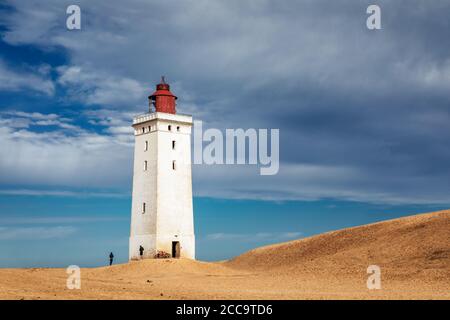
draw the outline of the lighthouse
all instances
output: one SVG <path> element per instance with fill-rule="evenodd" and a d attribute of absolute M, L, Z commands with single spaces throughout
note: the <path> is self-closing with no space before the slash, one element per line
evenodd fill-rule
<path fill-rule="evenodd" d="M 138 116 L 134 117 L 133 122 L 135 141 L 131 220 L 129 246 L 129 259 L 133 260 L 145 258 L 154 258 L 158 255 L 169 255 L 175 258 L 181 257 L 195 259 L 195 242 L 192 197 L 191 152 L 191 137 L 192 119 L 191 115 L 180 114 L 176 112 L 176 102 L 177 98 L 170 90 L 170 86 L 162 77 L 161 82 L 156 85 L 156 91 L 149 96 L 149 112 Z"/>

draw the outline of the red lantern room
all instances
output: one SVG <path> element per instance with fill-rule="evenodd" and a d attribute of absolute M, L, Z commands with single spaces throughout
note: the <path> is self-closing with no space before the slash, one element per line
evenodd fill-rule
<path fill-rule="evenodd" d="M 170 92 L 170 86 L 165 81 L 164 76 L 161 77 L 161 83 L 156 85 L 156 91 L 151 95 L 149 97 L 150 104 L 154 105 L 156 112 L 161 112 L 175 114 L 176 112 L 176 107 L 175 100 L 178 98 Z"/>

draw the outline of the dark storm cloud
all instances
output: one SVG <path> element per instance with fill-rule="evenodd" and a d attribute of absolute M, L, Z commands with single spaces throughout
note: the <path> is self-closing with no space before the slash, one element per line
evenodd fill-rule
<path fill-rule="evenodd" d="M 450 159 L 449 138 L 450 40 L 448 36 L 450 1 L 166 1 L 136 1 L 80 2 L 85 21 L 82 32 L 72 33 L 54 26 L 60 19 L 60 1 L 45 1 L 35 5 L 27 3 L 11 4 L 18 11 L 6 19 L 9 30 L 3 34 L 3 39 L 11 44 L 33 44 L 43 46 L 64 46 L 70 54 L 72 65 L 89 74 L 82 86 L 100 87 L 103 101 L 121 101 L 113 108 L 130 110 L 140 103 L 145 111 L 145 101 L 140 88 L 147 87 L 149 92 L 161 74 L 166 75 L 179 98 L 179 109 L 205 121 L 205 125 L 220 128 L 280 128 L 282 165 L 278 176 L 263 178 L 252 173 L 246 176 L 239 169 L 223 172 L 222 168 L 195 168 L 197 179 L 195 189 L 198 194 L 231 197 L 246 196 L 283 199 L 335 197 L 375 201 L 449 202 Z M 366 9 L 369 4 L 379 4 L 382 11 L 382 30 L 371 31 L 366 28 Z M 124 103 L 124 94 L 116 100 L 110 85 L 101 85 L 102 79 L 111 83 L 121 83 L 116 79 L 124 79 L 134 90 L 128 105 Z M 98 96 L 85 98 L 81 101 L 99 101 Z M 76 81 L 68 82 L 78 93 Z M 216 170 L 219 176 L 212 175 L 210 170 Z"/>

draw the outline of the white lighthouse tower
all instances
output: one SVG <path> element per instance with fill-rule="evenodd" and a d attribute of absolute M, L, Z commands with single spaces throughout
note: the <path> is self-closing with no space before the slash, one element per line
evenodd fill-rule
<path fill-rule="evenodd" d="M 179 257 L 195 259 L 195 242 L 193 218 L 191 164 L 191 138 L 192 116 L 176 113 L 175 97 L 170 91 L 170 86 L 165 82 L 163 77 L 161 83 L 157 84 L 155 92 L 149 96 L 150 104 L 150 112 L 133 118 L 135 141 L 131 223 L 129 245 L 129 259 L 154 258 L 157 253 L 165 252 L 172 257 Z"/>

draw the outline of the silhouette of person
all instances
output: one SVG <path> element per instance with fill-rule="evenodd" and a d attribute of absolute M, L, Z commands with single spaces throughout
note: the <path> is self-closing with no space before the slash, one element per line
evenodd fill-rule
<path fill-rule="evenodd" d="M 144 249 L 142 246 L 142 244 L 139 249 L 140 254 L 140 258 L 142 258 L 143 257 Z"/>
<path fill-rule="evenodd" d="M 114 256 L 112 252 L 111 252 L 109 256 L 109 263 L 110 261 L 109 265 L 111 266 L 112 265 Z"/>

